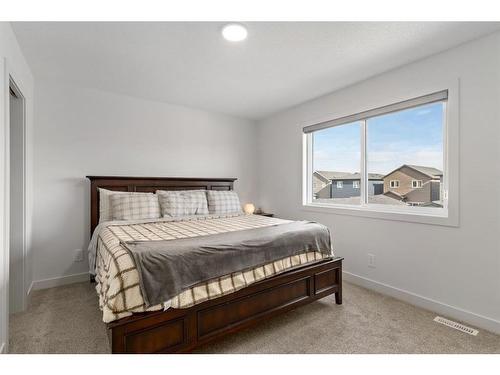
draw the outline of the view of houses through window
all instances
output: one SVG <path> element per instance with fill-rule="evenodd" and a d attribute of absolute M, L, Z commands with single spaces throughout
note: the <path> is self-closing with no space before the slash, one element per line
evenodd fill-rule
<path fill-rule="evenodd" d="M 312 196 L 313 202 L 335 203 L 357 205 L 363 203 L 406 206 L 443 207 L 443 138 L 445 101 L 438 101 L 349 123 L 318 130 L 312 132 Z M 366 165 L 365 178 L 362 177 L 361 164 L 363 156 Z M 365 189 L 360 188 L 364 181 L 368 184 Z M 366 198 L 361 199 L 363 192 Z M 366 148 L 362 151 L 363 143 Z"/>
<path fill-rule="evenodd" d="M 313 141 L 313 192 L 315 201 L 332 202 L 333 200 L 347 204 L 353 204 L 358 205 L 361 203 L 360 196 L 360 177 L 359 168 L 361 161 L 361 122 L 349 123 L 317 131 L 312 133 Z M 358 186 L 358 188 L 353 187 L 355 182 Z"/>

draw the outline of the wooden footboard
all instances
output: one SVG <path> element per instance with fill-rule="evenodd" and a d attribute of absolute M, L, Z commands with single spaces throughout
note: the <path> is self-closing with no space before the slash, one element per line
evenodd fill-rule
<path fill-rule="evenodd" d="M 184 309 L 170 309 L 163 311 L 137 314 L 108 324 L 112 353 L 171 353 L 188 352 L 199 346 L 228 334 L 248 327 L 273 316 L 335 293 L 336 304 L 342 304 L 342 258 L 335 258 L 295 269 L 262 281 L 231 294 Z"/>

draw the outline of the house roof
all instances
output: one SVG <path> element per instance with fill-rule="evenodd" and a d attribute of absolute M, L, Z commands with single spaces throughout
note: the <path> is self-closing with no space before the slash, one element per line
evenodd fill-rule
<path fill-rule="evenodd" d="M 406 196 L 395 191 L 389 190 L 390 191 L 386 191 L 383 195 L 396 199 L 404 199 L 405 197 Z"/>
<path fill-rule="evenodd" d="M 382 174 L 372 173 L 368 173 L 368 179 L 371 180 L 383 180 L 384 175 Z"/>
<path fill-rule="evenodd" d="M 404 167 L 407 167 L 415 170 L 419 172 L 432 178 L 438 178 L 442 176 L 444 172 L 436 168 L 432 167 L 413 165 L 405 164 L 401 166 L 382 177 L 386 177 L 398 170 Z"/>
<path fill-rule="evenodd" d="M 360 178 L 360 173 L 339 172 L 335 171 L 316 171 L 314 172 L 320 175 L 324 178 L 328 180 L 359 180 Z M 385 175 L 373 173 L 369 173 L 368 176 L 369 180 L 382 180 L 384 176 Z"/>
<path fill-rule="evenodd" d="M 368 176 L 369 180 L 382 180 L 386 177 L 398 170 L 404 167 L 408 167 L 432 178 L 438 178 L 442 176 L 443 172 L 437 168 L 425 166 L 413 165 L 408 164 L 404 164 L 385 175 L 381 174 L 373 173 L 369 173 Z M 360 173 L 357 172 L 355 173 L 332 171 L 319 170 L 314 172 L 322 177 L 326 180 L 360 180 Z"/>
<path fill-rule="evenodd" d="M 369 203 L 379 204 L 396 205 L 408 205 L 400 199 L 382 194 L 376 195 L 369 195 Z M 337 198 L 323 198 L 315 199 L 315 202 L 320 203 L 328 203 L 351 204 L 359 204 L 360 200 L 360 196 L 353 196 L 355 197 Z"/>

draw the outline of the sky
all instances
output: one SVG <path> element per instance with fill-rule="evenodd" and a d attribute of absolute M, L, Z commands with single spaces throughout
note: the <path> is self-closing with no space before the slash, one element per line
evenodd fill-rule
<path fill-rule="evenodd" d="M 427 105 L 372 118 L 367 121 L 367 150 L 368 172 L 386 174 L 404 164 L 412 164 L 433 167 L 442 170 L 443 162 L 443 103 L 434 103 Z M 358 173 L 360 169 L 360 149 L 361 145 L 360 136 L 361 126 L 359 121 L 326 129 L 313 133 L 314 150 L 313 169 Z"/>

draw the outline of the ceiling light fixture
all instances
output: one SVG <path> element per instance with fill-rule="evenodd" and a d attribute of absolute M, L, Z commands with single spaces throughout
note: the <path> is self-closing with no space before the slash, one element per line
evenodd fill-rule
<path fill-rule="evenodd" d="M 232 23 L 225 25 L 222 30 L 222 34 L 223 36 L 227 41 L 236 42 L 242 41 L 246 39 L 248 35 L 248 31 L 247 30 L 243 25 L 235 23 Z"/>

